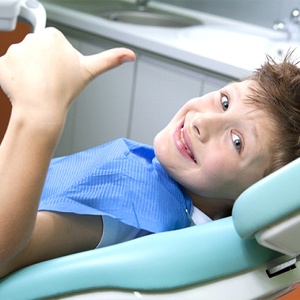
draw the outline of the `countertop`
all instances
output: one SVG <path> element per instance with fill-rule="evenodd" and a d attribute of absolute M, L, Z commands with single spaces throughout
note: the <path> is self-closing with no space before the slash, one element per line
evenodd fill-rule
<path fill-rule="evenodd" d="M 192 17 L 197 18 L 202 21 L 205 25 L 182 28 L 171 28 L 148 26 L 141 26 L 111 21 L 86 13 L 66 8 L 54 3 L 49 0 L 45 1 L 41 0 L 47 11 L 47 20 L 65 25 L 103 37 L 117 41 L 129 47 L 130 45 L 198 67 L 233 78 L 240 78 L 249 75 L 252 71 L 263 63 L 265 57 L 265 53 L 270 49 L 275 49 L 279 43 L 285 43 L 285 35 L 265 28 L 221 17 L 161 3 L 150 1 L 148 5 L 152 7 L 166 10 Z M 200 32 L 205 33 L 206 27 L 209 34 L 209 38 L 204 33 L 203 37 L 199 36 L 199 41 L 195 41 L 195 36 Z M 216 37 L 212 39 L 212 33 Z"/>

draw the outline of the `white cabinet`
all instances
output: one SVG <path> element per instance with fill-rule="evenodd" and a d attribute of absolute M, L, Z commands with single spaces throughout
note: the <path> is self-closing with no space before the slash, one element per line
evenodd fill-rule
<path fill-rule="evenodd" d="M 231 80 L 229 79 L 225 79 L 221 77 L 219 78 L 216 74 L 214 77 L 210 76 L 206 76 L 203 86 L 202 94 L 204 95 L 205 94 L 218 90 L 228 84 Z"/>
<path fill-rule="evenodd" d="M 160 130 L 164 128 L 178 110 L 187 100 L 200 95 L 203 82 L 203 76 L 198 73 L 188 70 L 170 63 L 163 59 L 159 60 L 142 55 L 138 58 L 137 67 L 137 73 L 134 91 L 134 96 L 131 121 L 129 135 L 131 139 L 145 143 L 152 144 L 154 137 Z"/>
<path fill-rule="evenodd" d="M 126 63 L 119 67 L 104 74 L 93 80 L 83 92 L 79 96 L 72 108 L 69 114 L 64 132 L 58 146 L 55 156 L 61 156 L 80 151 L 106 142 L 121 137 L 126 137 L 129 124 L 129 117 L 131 96 L 133 83 L 134 67 L 134 63 Z M 86 35 L 82 35 L 82 38 L 77 36 L 71 35 L 65 30 L 64 32 L 71 43 L 80 51 L 86 55 L 94 54 L 115 46 L 108 43 L 103 43 L 96 38 Z"/>
<path fill-rule="evenodd" d="M 122 136 L 127 136 L 132 85 L 133 84 L 134 64 L 128 63 L 106 73 L 95 79 L 83 92 L 80 96 L 76 104 L 76 109 L 74 126 L 73 149 L 76 151 L 100 144 Z M 83 54 L 91 54 L 106 50 L 104 49 L 86 42 L 84 42 L 81 49 Z"/>

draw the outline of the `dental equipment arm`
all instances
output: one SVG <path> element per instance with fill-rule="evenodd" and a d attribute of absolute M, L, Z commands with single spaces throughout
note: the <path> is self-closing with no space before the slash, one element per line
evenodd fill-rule
<path fill-rule="evenodd" d="M 38 1 L 34 0 L 0 0 L 0 31 L 12 31 L 15 29 L 18 17 L 27 21 L 31 24 L 33 28 L 33 32 L 37 32 L 45 28 L 46 22 L 46 13 L 44 8 Z"/>

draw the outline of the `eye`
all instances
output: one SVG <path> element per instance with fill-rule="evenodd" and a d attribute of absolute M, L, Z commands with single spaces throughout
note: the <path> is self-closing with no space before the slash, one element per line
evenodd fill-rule
<path fill-rule="evenodd" d="M 226 111 L 229 107 L 229 100 L 227 96 L 226 95 L 222 95 L 221 98 L 221 104 L 224 111 Z"/>
<path fill-rule="evenodd" d="M 240 152 L 242 148 L 242 142 L 241 138 L 237 135 L 233 133 L 232 134 L 232 140 L 235 148 Z"/>

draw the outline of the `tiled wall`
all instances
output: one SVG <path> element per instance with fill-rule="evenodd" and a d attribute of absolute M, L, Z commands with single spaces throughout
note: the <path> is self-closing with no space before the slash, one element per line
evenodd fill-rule
<path fill-rule="evenodd" d="M 289 17 L 291 10 L 297 7 L 300 9 L 300 0 L 155 0 L 162 2 L 199 10 L 205 12 L 211 13 L 248 22 L 267 27 L 272 27 L 274 21 Z"/>

